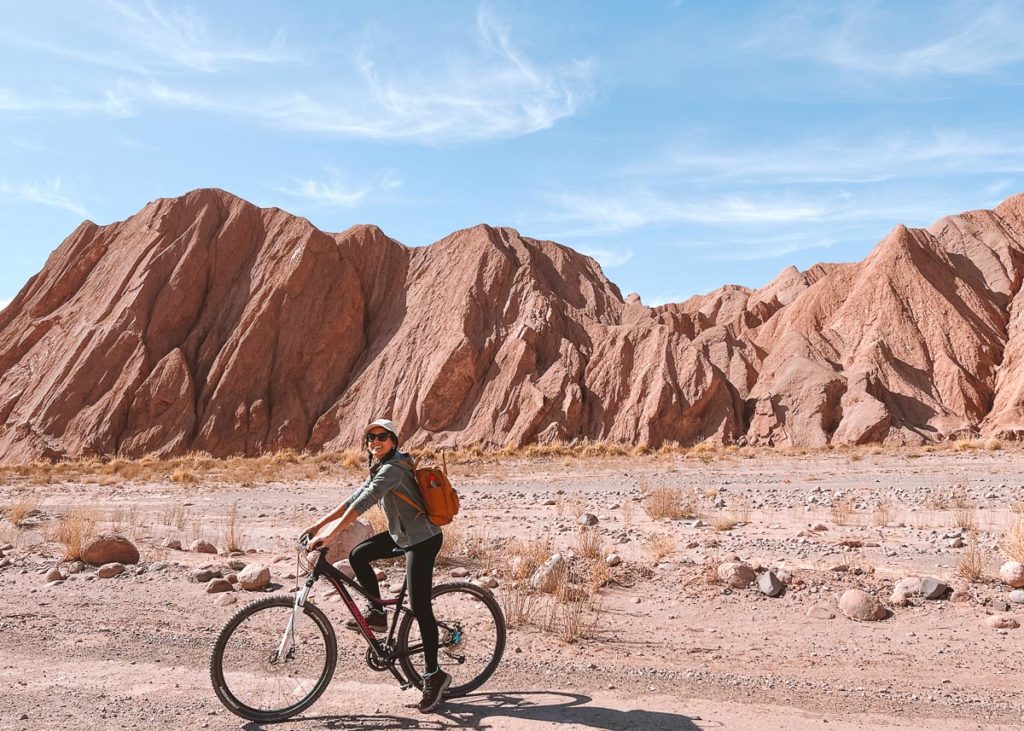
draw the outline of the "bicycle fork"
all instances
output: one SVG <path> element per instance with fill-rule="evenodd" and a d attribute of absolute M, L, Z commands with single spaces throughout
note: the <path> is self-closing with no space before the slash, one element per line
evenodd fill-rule
<path fill-rule="evenodd" d="M 280 643 L 272 662 L 287 658 L 288 654 L 294 645 L 294 631 L 297 620 L 302 611 L 313 583 L 312 581 L 307 581 L 303 588 L 296 595 L 292 612 Z"/>

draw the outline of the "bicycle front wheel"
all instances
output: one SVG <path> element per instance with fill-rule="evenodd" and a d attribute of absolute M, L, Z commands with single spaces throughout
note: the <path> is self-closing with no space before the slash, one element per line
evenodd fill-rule
<path fill-rule="evenodd" d="M 296 615 L 289 634 L 288 627 L 293 615 L 294 598 L 290 596 L 271 596 L 254 601 L 243 607 L 225 624 L 215 642 L 210 664 L 211 679 L 217 696 L 230 711 L 247 720 L 266 723 L 282 721 L 309 708 L 326 689 L 333 675 L 337 659 L 336 637 L 328 618 L 309 600 Z"/>
<path fill-rule="evenodd" d="M 504 652 L 506 637 L 506 624 L 500 605 L 489 591 L 471 583 L 452 583 L 435 586 L 432 590 L 432 605 L 439 632 L 439 666 L 452 676 L 452 682 L 447 691 L 446 696 L 462 696 L 480 687 L 495 671 Z M 405 676 L 411 682 L 419 684 L 425 666 L 419 627 L 414 616 L 409 612 L 403 618 L 398 630 L 397 643 L 400 653 L 399 662 Z"/>

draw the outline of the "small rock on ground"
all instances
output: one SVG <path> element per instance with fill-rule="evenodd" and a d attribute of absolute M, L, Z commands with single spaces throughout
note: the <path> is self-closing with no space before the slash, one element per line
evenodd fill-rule
<path fill-rule="evenodd" d="M 111 578 L 125 572 L 125 567 L 122 563 L 116 562 L 111 562 L 100 566 L 96 573 L 99 578 Z"/>

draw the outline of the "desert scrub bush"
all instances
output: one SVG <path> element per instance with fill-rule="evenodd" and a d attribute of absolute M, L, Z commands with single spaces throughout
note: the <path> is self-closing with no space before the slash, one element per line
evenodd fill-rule
<path fill-rule="evenodd" d="M 958 576 L 971 583 L 978 583 L 984 578 L 984 558 L 978 542 L 977 532 L 973 532 L 965 550 L 959 557 L 954 572 Z"/>
<path fill-rule="evenodd" d="M 17 528 L 23 528 L 28 518 L 38 510 L 38 503 L 35 499 L 29 498 L 24 498 L 16 501 L 7 506 L 4 510 L 4 514 L 7 521 Z"/>
<path fill-rule="evenodd" d="M 745 524 L 749 523 L 752 510 L 752 504 L 750 498 L 746 496 L 740 496 L 730 501 L 730 512 L 737 522 Z"/>
<path fill-rule="evenodd" d="M 574 544 L 574 548 L 577 554 L 587 559 L 599 559 L 603 556 L 604 548 L 601 534 L 597 529 L 590 527 L 581 527 L 575 537 Z"/>
<path fill-rule="evenodd" d="M 692 518 L 696 516 L 696 502 L 692 495 L 686 496 L 681 489 L 670 487 L 655 487 L 649 491 L 644 501 L 644 508 L 650 518 L 655 520 L 666 519 L 677 519 Z"/>
<path fill-rule="evenodd" d="M 528 578 L 523 578 L 506 582 L 503 587 L 500 596 L 507 626 L 511 629 L 531 622 L 539 606 L 538 597 L 531 591 Z"/>
<path fill-rule="evenodd" d="M 631 525 L 633 521 L 635 513 L 635 503 L 631 498 L 627 497 L 622 500 L 620 509 L 622 514 L 623 525 Z"/>
<path fill-rule="evenodd" d="M 736 527 L 738 523 L 735 517 L 730 513 L 718 513 L 712 517 L 711 524 L 712 528 L 718 532 L 724 532 L 729 531 Z"/>
<path fill-rule="evenodd" d="M 586 511 L 586 505 L 581 493 L 575 492 L 568 495 L 559 495 L 556 499 L 556 514 L 559 516 L 567 516 L 573 518 L 577 517 Z"/>
<path fill-rule="evenodd" d="M 505 546 L 505 553 L 507 557 L 507 570 L 513 580 L 526 580 L 553 554 L 553 546 L 550 537 L 544 536 L 539 538 L 529 539 L 512 538 Z"/>
<path fill-rule="evenodd" d="M 1011 524 L 1003 535 L 1000 541 L 1000 548 L 1007 556 L 1013 560 L 1024 563 L 1024 517 L 1017 517 Z"/>
<path fill-rule="evenodd" d="M 950 498 L 948 492 L 939 488 L 931 488 L 929 491 L 924 503 L 925 507 L 936 510 L 943 510 L 947 509 L 950 503 Z"/>
<path fill-rule="evenodd" d="M 194 484 L 199 482 L 198 476 L 190 470 L 182 468 L 177 468 L 172 473 L 170 478 L 172 482 L 190 484 Z"/>
<path fill-rule="evenodd" d="M 222 526 L 221 547 L 229 552 L 240 551 L 244 551 L 244 544 L 247 537 L 244 528 L 239 521 L 238 510 L 238 505 L 237 501 L 233 503 L 224 516 Z"/>
<path fill-rule="evenodd" d="M 164 525 L 176 527 L 180 531 L 184 529 L 189 517 L 190 511 L 182 503 L 178 502 L 164 506 L 161 515 L 161 523 Z"/>
<path fill-rule="evenodd" d="M 640 539 L 645 552 L 652 562 L 658 562 L 670 555 L 675 551 L 679 540 L 674 536 L 668 533 L 657 532 Z"/>
<path fill-rule="evenodd" d="M 110 512 L 109 522 L 114 531 L 126 537 L 130 540 L 135 541 L 139 532 L 141 519 L 141 515 L 139 507 L 136 503 L 126 506 L 119 506 Z"/>
<path fill-rule="evenodd" d="M 95 515 L 90 511 L 82 509 L 74 509 L 60 516 L 49 537 L 63 546 L 63 560 L 72 561 L 80 559 L 82 550 L 91 538 L 96 535 L 97 523 Z"/>
<path fill-rule="evenodd" d="M 952 495 L 952 501 L 954 506 L 952 517 L 954 526 L 968 532 L 972 532 L 976 531 L 978 527 L 976 511 L 975 505 L 968 495 L 966 490 L 963 485 L 958 485 L 954 487 Z"/>
<path fill-rule="evenodd" d="M 894 507 L 892 501 L 886 497 L 879 498 L 879 500 L 874 512 L 875 524 L 881 527 L 886 527 L 893 522 L 894 514 Z"/>
<path fill-rule="evenodd" d="M 849 524 L 853 511 L 853 503 L 849 498 L 843 497 L 833 499 L 830 508 L 830 514 L 833 522 L 839 526 L 844 526 Z"/>

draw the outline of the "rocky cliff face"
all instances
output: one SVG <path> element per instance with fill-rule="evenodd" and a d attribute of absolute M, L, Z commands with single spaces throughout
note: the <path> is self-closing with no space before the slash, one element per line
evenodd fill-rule
<path fill-rule="evenodd" d="M 1024 438 L 1024 195 L 1011 198 L 992 211 L 974 211 L 942 219 L 926 230 L 895 228 L 862 263 L 817 265 L 802 273 L 791 266 L 759 291 L 730 285 L 680 303 L 648 309 L 634 295 L 625 300 L 593 260 L 556 243 L 529 239 L 510 229 L 477 225 L 423 248 L 407 248 L 370 225 L 331 235 L 279 209 L 261 209 L 220 190 L 197 190 L 180 198 L 157 200 L 126 221 L 103 227 L 83 222 L 0 315 L 0 458 L 8 461 L 93 455 L 175 454 L 197 449 L 221 456 L 281 449 L 333 449 L 353 446 L 368 419 L 387 415 L 400 426 L 408 444 L 509 445 L 580 438 L 643 443 L 744 440 L 755 444 L 912 443 L 977 432 L 1011 438 Z"/>

